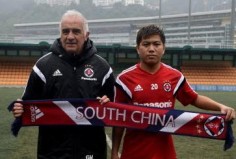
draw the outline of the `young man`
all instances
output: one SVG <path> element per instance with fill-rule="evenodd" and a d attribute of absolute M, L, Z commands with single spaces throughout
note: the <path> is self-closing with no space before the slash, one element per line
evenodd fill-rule
<path fill-rule="evenodd" d="M 138 31 L 136 41 L 137 46 L 135 46 L 141 62 L 125 70 L 117 76 L 115 95 L 115 102 L 126 103 L 143 106 L 148 106 L 160 108 L 174 109 L 176 99 L 180 101 L 184 106 L 191 104 L 202 109 L 219 111 L 222 113 L 226 114 L 226 119 L 231 120 L 235 118 L 235 110 L 229 107 L 214 101 L 204 96 L 197 94 L 190 86 L 181 72 L 161 62 L 161 59 L 165 52 L 165 36 L 163 31 L 158 27 L 154 25 L 150 25 L 142 28 Z M 170 134 L 154 133 L 140 130 L 126 129 L 126 133 L 124 138 L 123 149 L 121 156 L 121 159 L 176 159 L 176 154 L 172 138 Z M 117 128 L 113 128 L 113 138 L 112 159 L 119 159 L 118 153 L 124 130 L 124 128 Z"/>
<path fill-rule="evenodd" d="M 87 21 L 82 14 L 74 10 L 70 10 L 63 15 L 60 24 L 60 38 L 55 40 L 54 44 L 50 48 L 49 53 L 39 59 L 34 66 L 29 78 L 26 88 L 23 95 L 22 100 L 56 99 L 61 98 L 94 98 L 101 97 L 100 100 L 102 104 L 114 98 L 114 82 L 115 82 L 112 69 L 106 61 L 100 56 L 96 55 L 97 51 L 93 43 L 89 38 L 89 33 Z M 104 129 L 103 127 L 81 126 L 39 126 L 38 143 L 38 150 L 37 159 L 83 159 L 87 158 L 100 159 L 106 159 L 107 154 L 106 149 L 106 139 Z M 20 118 L 23 112 L 23 106 L 19 103 L 15 103 L 13 110 L 13 114 L 16 118 Z"/>

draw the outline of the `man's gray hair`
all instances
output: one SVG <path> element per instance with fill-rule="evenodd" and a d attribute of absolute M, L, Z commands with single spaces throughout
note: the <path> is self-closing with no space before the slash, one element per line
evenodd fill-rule
<path fill-rule="evenodd" d="M 89 32 L 89 29 L 87 20 L 83 15 L 83 14 L 78 11 L 74 10 L 68 10 L 68 11 L 64 13 L 61 19 L 59 26 L 60 31 L 61 33 L 61 24 L 63 19 L 68 16 L 75 16 L 81 18 L 83 22 L 83 28 L 85 32 L 85 33 Z"/>

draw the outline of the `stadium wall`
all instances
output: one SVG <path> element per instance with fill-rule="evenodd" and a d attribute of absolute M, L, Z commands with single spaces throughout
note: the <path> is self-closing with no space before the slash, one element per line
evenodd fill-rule
<path fill-rule="evenodd" d="M 202 48 L 194 48 L 190 46 L 185 46 L 182 48 L 176 47 L 167 47 L 164 55 L 162 61 L 167 64 L 183 72 L 183 73 L 192 86 L 194 90 L 199 91 L 236 91 L 236 80 L 235 76 L 236 70 L 236 49 L 224 49 Z M 14 62 L 19 64 L 25 62 L 34 62 L 40 57 L 47 53 L 50 45 L 44 42 L 39 43 L 41 44 L 24 44 L 0 43 L 0 61 L 2 66 L 4 61 Z M 122 70 L 138 62 L 139 58 L 137 53 L 135 47 L 129 46 L 123 46 L 118 44 L 114 44 L 109 46 L 97 45 L 98 54 L 105 58 L 111 65 L 113 67 L 115 74 L 119 73 Z M 191 83 L 191 77 L 183 71 L 184 66 L 189 65 L 189 63 L 193 65 L 189 67 L 193 67 L 196 69 L 190 69 L 192 73 L 196 70 L 197 66 L 206 66 L 208 70 L 218 70 L 228 68 L 233 72 L 229 72 L 227 75 L 223 74 L 215 79 L 216 85 L 210 78 L 211 83 L 203 84 L 198 81 Z M 225 84 L 219 83 L 220 80 L 227 81 L 226 76 L 231 76 L 230 82 Z M 198 78 L 202 74 L 195 76 L 192 78 Z M 203 79 L 202 79 L 204 82 L 210 79 Z M 218 80 L 218 84 L 217 83 L 217 78 L 222 78 Z M 222 71 L 223 73 L 228 71 Z M 1 71 L 0 76 L 1 78 Z"/>
<path fill-rule="evenodd" d="M 198 85 L 196 84 L 192 85 L 191 83 L 191 87 L 196 91 L 205 91 L 220 92 L 236 92 L 236 86 L 234 85 Z"/>

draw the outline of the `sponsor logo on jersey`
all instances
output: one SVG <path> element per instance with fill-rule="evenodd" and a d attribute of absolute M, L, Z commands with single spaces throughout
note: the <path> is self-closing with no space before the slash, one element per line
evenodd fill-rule
<path fill-rule="evenodd" d="M 143 88 L 139 85 L 137 85 L 134 89 L 134 91 L 143 91 Z"/>
<path fill-rule="evenodd" d="M 58 68 L 53 74 L 53 76 L 62 76 L 62 74 Z"/>
<path fill-rule="evenodd" d="M 44 113 L 40 111 L 42 110 L 38 109 L 38 107 L 36 106 L 30 106 L 31 116 L 31 122 L 34 122 L 43 116 L 44 116 Z"/>
<path fill-rule="evenodd" d="M 148 107 L 164 108 L 171 108 L 173 106 L 172 102 L 168 101 L 169 102 L 157 102 L 143 103 L 134 102 L 133 104 L 136 105 Z"/>

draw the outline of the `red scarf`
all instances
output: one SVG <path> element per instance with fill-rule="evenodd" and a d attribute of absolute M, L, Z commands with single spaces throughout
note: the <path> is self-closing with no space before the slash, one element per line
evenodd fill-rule
<path fill-rule="evenodd" d="M 80 125 L 103 126 L 115 126 L 139 129 L 145 129 L 146 131 L 167 133 L 181 135 L 194 136 L 198 137 L 225 140 L 224 150 L 229 149 L 233 144 L 234 140 L 231 123 L 225 121 L 225 115 L 221 114 L 205 113 L 193 112 L 171 109 L 162 109 L 146 107 L 124 104 L 109 102 L 103 105 L 101 105 L 97 100 L 87 99 L 89 100 L 74 99 L 66 100 L 44 100 L 20 101 L 24 106 L 24 112 L 21 119 L 17 118 L 13 124 L 12 130 L 14 135 L 17 135 L 21 126 L 30 126 L 53 125 Z M 9 107 L 9 110 L 12 110 L 14 101 Z"/>

